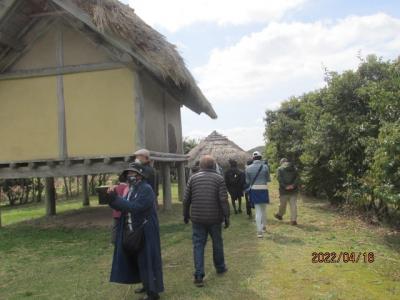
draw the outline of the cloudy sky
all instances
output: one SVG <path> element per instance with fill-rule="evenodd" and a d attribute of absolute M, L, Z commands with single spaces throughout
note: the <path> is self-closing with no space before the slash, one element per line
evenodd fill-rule
<path fill-rule="evenodd" d="M 183 122 L 184 136 L 203 138 L 215 129 L 227 136 L 246 150 L 263 144 L 264 118 L 265 109 L 274 109 L 285 99 L 323 86 L 323 68 L 339 71 L 356 68 L 359 62 L 357 56 L 373 53 L 386 59 L 394 59 L 400 55 L 400 0 L 246 0 L 126 0 L 144 20 L 166 36 L 168 40 L 176 45 L 206 96 L 213 105 L 219 116 L 218 120 L 212 120 L 203 115 L 199 116 L 185 108 L 183 112 Z"/>

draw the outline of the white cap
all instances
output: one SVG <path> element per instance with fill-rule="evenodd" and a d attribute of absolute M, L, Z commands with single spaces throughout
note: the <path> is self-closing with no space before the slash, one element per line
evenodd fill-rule
<path fill-rule="evenodd" d="M 134 154 L 136 156 L 144 156 L 148 158 L 150 158 L 150 151 L 146 149 L 139 149 L 141 150 L 137 150 Z"/>
<path fill-rule="evenodd" d="M 253 151 L 253 158 L 257 157 L 261 157 L 262 156 L 259 151 L 255 151 L 254 153 Z"/>

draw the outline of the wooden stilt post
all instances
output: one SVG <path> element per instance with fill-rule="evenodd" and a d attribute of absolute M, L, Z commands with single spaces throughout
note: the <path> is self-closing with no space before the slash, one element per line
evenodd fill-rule
<path fill-rule="evenodd" d="M 178 182 L 178 191 L 179 201 L 182 202 L 183 202 L 184 198 L 184 194 L 186 185 L 185 171 L 184 162 L 181 162 L 177 163 Z"/>
<path fill-rule="evenodd" d="M 0 187 L 0 229 L 2 227 L 2 223 L 1 212 L 1 208 L 2 194 L 2 190 Z"/>
<path fill-rule="evenodd" d="M 90 204 L 89 196 L 88 185 L 88 175 L 84 175 L 82 178 L 82 184 L 83 202 L 83 206 L 89 206 Z"/>
<path fill-rule="evenodd" d="M 52 216 L 56 214 L 56 192 L 54 182 L 54 178 L 52 177 L 48 178 L 47 177 L 45 181 L 46 199 L 46 215 L 48 216 Z"/>
<path fill-rule="evenodd" d="M 162 168 L 163 170 L 163 200 L 164 210 L 171 210 L 172 208 L 172 200 L 171 181 L 171 171 L 169 163 L 164 163 Z"/>

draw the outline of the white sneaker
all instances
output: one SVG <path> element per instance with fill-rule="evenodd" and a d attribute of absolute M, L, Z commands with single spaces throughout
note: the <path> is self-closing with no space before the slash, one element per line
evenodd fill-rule
<path fill-rule="evenodd" d="M 257 235 L 258 238 L 263 238 L 263 233 L 262 232 L 258 232 Z"/>

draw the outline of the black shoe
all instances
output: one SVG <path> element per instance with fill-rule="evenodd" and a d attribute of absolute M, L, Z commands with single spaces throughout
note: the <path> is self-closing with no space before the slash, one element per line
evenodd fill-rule
<path fill-rule="evenodd" d="M 198 287 L 204 287 L 204 282 L 202 277 L 195 277 L 194 282 L 194 284 Z"/>
<path fill-rule="evenodd" d="M 279 220 L 282 220 L 283 219 L 282 216 L 281 216 L 277 214 L 275 214 L 274 217 Z"/>
<path fill-rule="evenodd" d="M 238 210 L 237 212 L 235 209 L 234 214 L 238 214 Z"/>
<path fill-rule="evenodd" d="M 141 294 L 146 292 L 145 288 L 143 287 L 139 288 L 138 288 L 134 290 L 134 293 L 137 294 Z"/>
<path fill-rule="evenodd" d="M 239 210 L 239 214 L 242 214 L 242 210 L 240 208 Z"/>
<path fill-rule="evenodd" d="M 221 275 L 225 274 L 228 270 L 228 268 L 224 268 L 223 270 L 217 270 L 217 274 L 220 275 Z"/>
<path fill-rule="evenodd" d="M 160 296 L 159 295 L 154 293 L 154 294 L 149 295 L 146 297 L 142 299 L 144 300 L 159 300 L 160 298 Z"/>

